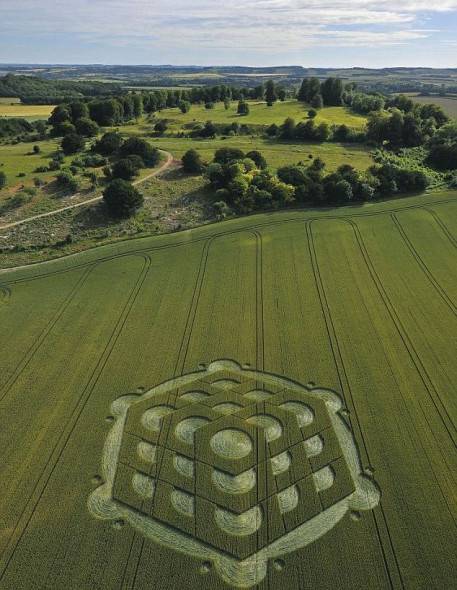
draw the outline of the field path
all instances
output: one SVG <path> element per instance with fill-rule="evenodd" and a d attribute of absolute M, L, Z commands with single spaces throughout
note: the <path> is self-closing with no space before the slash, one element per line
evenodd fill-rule
<path fill-rule="evenodd" d="M 0 225 L 0 231 L 21 225 L 42 218 L 51 216 L 64 211 L 73 209 L 88 205 L 102 200 L 103 196 L 99 195 L 75 204 L 70 205 L 51 211 L 45 213 L 39 214 L 14 222 L 3 225 Z M 143 183 L 151 178 L 156 177 L 169 168 L 173 164 L 174 159 L 171 153 L 161 150 L 161 151 L 166 157 L 166 161 L 156 170 L 143 178 L 131 183 L 134 185 L 138 185 Z"/>

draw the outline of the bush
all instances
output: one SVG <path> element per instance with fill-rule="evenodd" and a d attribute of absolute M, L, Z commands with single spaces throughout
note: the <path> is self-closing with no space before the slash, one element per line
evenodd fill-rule
<path fill-rule="evenodd" d="M 250 114 L 250 109 L 249 105 L 246 101 L 242 100 L 240 100 L 238 104 L 238 106 L 237 110 L 238 114 L 242 116 L 246 116 Z"/>
<path fill-rule="evenodd" d="M 38 145 L 34 145 L 33 148 L 33 153 L 36 154 L 40 154 L 41 150 L 40 146 Z"/>
<path fill-rule="evenodd" d="M 154 126 L 154 130 L 156 134 L 156 135 L 161 136 L 166 132 L 168 128 L 168 124 L 166 120 L 162 119 L 160 119 Z"/>
<path fill-rule="evenodd" d="M 203 162 L 199 153 L 194 149 L 190 149 L 183 155 L 182 160 L 183 168 L 185 172 L 190 173 L 196 173 L 198 174 L 202 172 L 203 168 Z"/>
<path fill-rule="evenodd" d="M 64 137 L 67 135 L 76 133 L 76 129 L 74 125 L 70 122 L 69 121 L 65 121 L 54 126 L 52 130 L 52 135 L 55 137 Z"/>
<path fill-rule="evenodd" d="M 74 133 L 70 133 L 63 138 L 62 143 L 62 149 L 65 155 L 73 154 L 84 149 L 85 145 L 85 141 L 83 137 L 79 135 Z"/>
<path fill-rule="evenodd" d="M 56 176 L 56 180 L 59 187 L 66 190 L 70 192 L 76 192 L 78 189 L 78 182 L 70 172 L 66 171 L 62 171 Z"/>
<path fill-rule="evenodd" d="M 205 104 L 205 109 L 210 110 L 214 109 L 215 105 L 214 102 L 208 102 L 206 103 Z"/>
<path fill-rule="evenodd" d="M 221 148 L 215 151 L 214 162 L 218 163 L 223 164 L 227 163 L 233 160 L 241 160 L 245 158 L 245 155 L 243 151 L 237 148 Z"/>
<path fill-rule="evenodd" d="M 127 181 L 120 179 L 115 179 L 108 185 L 103 194 L 104 201 L 111 215 L 121 218 L 130 216 L 139 208 L 143 205 L 144 199 L 141 193 Z"/>
<path fill-rule="evenodd" d="M 267 162 L 263 155 L 262 155 L 260 151 L 255 150 L 251 150 L 253 151 L 248 152 L 245 157 L 254 161 L 255 165 L 260 169 L 266 169 L 267 167 Z"/>
<path fill-rule="evenodd" d="M 7 183 L 7 179 L 6 174 L 2 171 L 0 171 L 0 190 L 5 187 Z"/>
<path fill-rule="evenodd" d="M 158 149 L 151 146 L 148 142 L 140 138 L 132 137 L 123 143 L 120 149 L 120 154 L 124 157 L 132 155 L 136 155 L 141 157 L 145 165 L 151 167 L 156 166 L 160 160 L 160 153 Z"/>
<path fill-rule="evenodd" d="M 98 124 L 94 121 L 88 118 L 81 118 L 76 121 L 75 125 L 77 133 L 82 136 L 87 137 L 93 137 L 97 136 L 99 132 L 99 128 Z"/>
<path fill-rule="evenodd" d="M 308 116 L 310 119 L 314 119 L 317 115 L 317 110 L 313 108 L 308 111 Z"/>
<path fill-rule="evenodd" d="M 130 180 L 136 176 L 143 163 L 139 157 L 140 156 L 129 156 L 129 157 L 121 159 L 115 163 L 112 169 L 112 178 L 119 178 L 125 180 Z M 139 158 L 140 162 L 134 160 Z"/>
<path fill-rule="evenodd" d="M 95 144 L 92 149 L 93 151 L 102 155 L 103 156 L 110 156 L 116 153 L 120 148 L 122 144 L 123 140 L 120 134 L 116 132 L 108 132 L 101 137 Z"/>

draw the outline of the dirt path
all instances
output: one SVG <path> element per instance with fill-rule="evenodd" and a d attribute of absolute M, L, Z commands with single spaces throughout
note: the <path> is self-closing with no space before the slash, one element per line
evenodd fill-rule
<path fill-rule="evenodd" d="M 35 215 L 25 219 L 3 225 L 0 225 L 0 231 L 24 224 L 40 218 L 48 217 L 62 212 L 91 204 L 99 201 L 104 197 L 100 195 L 78 203 L 70 205 L 44 213 Z M 156 170 L 143 178 L 132 183 L 134 185 L 138 185 L 143 183 L 151 178 L 158 176 L 170 167 L 174 161 L 172 154 L 168 152 L 161 150 L 166 156 L 166 161 Z"/>

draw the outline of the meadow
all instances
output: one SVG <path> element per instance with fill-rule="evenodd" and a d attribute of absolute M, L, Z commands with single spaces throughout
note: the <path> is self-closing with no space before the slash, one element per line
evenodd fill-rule
<path fill-rule="evenodd" d="M 308 118 L 309 107 L 295 100 L 281 102 L 279 101 L 269 108 L 264 101 L 249 101 L 250 113 L 246 116 L 237 115 L 237 101 L 231 101 L 229 109 L 225 109 L 224 104 L 220 102 L 214 104 L 214 108 L 206 109 L 204 105 L 192 105 L 189 112 L 183 113 L 177 108 L 162 110 L 159 117 L 167 119 L 175 125 L 180 127 L 186 124 L 194 122 L 205 122 L 209 120 L 216 124 L 237 122 L 240 124 L 269 126 L 274 123 L 280 125 L 288 117 L 295 119 L 297 123 Z M 316 123 L 344 124 L 355 129 L 361 129 L 365 126 L 367 119 L 363 116 L 352 112 L 348 107 L 326 107 L 319 110 L 315 119 Z"/>
<path fill-rule="evenodd" d="M 315 458 L 335 479 L 320 481 L 316 511 L 327 516 L 327 531 L 318 527 L 294 545 L 281 545 L 285 529 L 296 530 L 310 504 L 310 479 L 302 480 L 296 506 L 281 502 L 282 519 L 267 503 L 262 504 L 270 535 L 279 537 L 280 550 L 270 552 L 258 588 L 311 588 L 349 590 L 451 590 L 457 566 L 455 524 L 457 514 L 456 399 L 456 258 L 457 204 L 454 191 L 338 209 L 289 211 L 250 216 L 171 235 L 122 241 L 53 261 L 0 273 L 0 323 L 4 345 L 0 359 L 0 523 L 0 589 L 49 588 L 55 590 L 177 588 L 210 590 L 254 586 L 236 567 L 228 573 L 236 583 L 230 585 L 220 572 L 227 554 L 210 548 L 225 543 L 229 553 L 244 547 L 247 534 L 255 552 L 268 542 L 263 535 L 245 531 L 249 517 L 223 537 L 218 529 L 231 521 L 212 522 L 210 506 L 204 532 L 195 527 L 190 502 L 167 502 L 167 497 L 189 500 L 187 490 L 204 491 L 180 482 L 147 488 L 154 471 L 144 471 L 148 453 L 135 458 L 128 449 L 140 439 L 146 452 L 152 446 L 140 438 L 158 422 L 122 422 L 128 404 L 147 401 L 150 388 L 174 378 L 172 392 L 157 398 L 165 411 L 190 389 L 179 389 L 180 376 L 199 371 L 198 400 L 211 390 L 207 375 L 215 360 L 234 361 L 246 372 L 280 384 L 285 377 L 293 389 L 299 382 L 316 399 L 330 399 L 338 411 L 330 426 L 315 426 L 324 442 L 337 429 L 354 442 L 354 456 L 338 445 L 310 448 Z M 232 399 L 248 407 L 253 393 L 274 404 L 282 389 L 242 381 L 233 399 L 228 389 L 218 395 L 225 410 Z M 377 502 L 355 509 L 344 510 L 336 520 L 334 511 L 357 501 L 349 492 L 358 478 L 370 482 Z M 181 416 L 212 415 L 213 409 L 185 405 L 182 397 Z M 351 474 L 342 486 L 338 474 L 346 462 Z M 128 447 L 113 445 L 122 432 Z M 159 528 L 148 514 L 171 524 Z M 293 413 L 283 425 L 293 431 Z M 218 448 L 222 454 L 234 449 L 226 443 Z M 194 541 L 200 534 L 209 538 L 203 545 Z M 110 487 L 116 460 L 115 487 Z M 224 423 L 239 424 L 229 415 Z"/>
<path fill-rule="evenodd" d="M 415 102 L 418 102 L 422 104 L 426 104 L 432 102 L 442 107 L 445 112 L 448 116 L 452 118 L 457 119 L 457 95 L 450 95 L 445 97 L 435 96 L 413 96 Z"/>
<path fill-rule="evenodd" d="M 24 118 L 30 120 L 47 120 L 55 107 L 52 105 L 36 105 L 22 104 L 12 99 L 9 98 L 1 100 L 0 104 L 0 117 L 11 117 Z"/>

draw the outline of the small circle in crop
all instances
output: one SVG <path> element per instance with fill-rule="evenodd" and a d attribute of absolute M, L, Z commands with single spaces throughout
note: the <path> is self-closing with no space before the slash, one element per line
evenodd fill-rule
<path fill-rule="evenodd" d="M 282 571 L 285 567 L 285 563 L 284 560 L 280 559 L 278 559 L 273 562 L 273 564 L 274 568 L 278 571 Z"/>
<path fill-rule="evenodd" d="M 206 574 L 210 572 L 212 566 L 211 562 L 207 561 L 204 561 L 200 569 L 200 571 L 202 574 Z"/>

